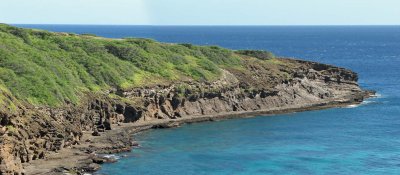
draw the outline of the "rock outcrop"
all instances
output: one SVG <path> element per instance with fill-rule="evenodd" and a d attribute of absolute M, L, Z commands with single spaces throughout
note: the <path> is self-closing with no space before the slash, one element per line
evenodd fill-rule
<path fill-rule="evenodd" d="M 227 68 L 219 79 L 212 82 L 188 81 L 182 81 L 167 85 L 136 88 L 129 91 L 116 90 L 110 91 L 119 97 L 109 96 L 110 92 L 101 94 L 86 94 L 85 99 L 79 106 L 68 104 L 61 108 L 37 107 L 21 103 L 15 113 L 0 113 L 0 174 L 24 174 L 24 164 L 40 159 L 45 159 L 50 152 L 56 152 L 86 142 L 82 137 L 84 131 L 92 132 L 94 136 L 107 134 L 106 130 L 112 130 L 114 125 L 124 123 L 147 123 L 155 121 L 172 120 L 205 115 L 231 115 L 237 113 L 260 111 L 276 111 L 290 109 L 297 109 L 336 104 L 343 104 L 360 103 L 373 92 L 365 91 L 360 88 L 357 83 L 358 78 L 357 74 L 349 70 L 328 65 L 311 62 L 287 59 L 279 59 L 280 63 L 272 68 L 248 62 L 245 72 Z M 115 144 L 114 150 L 125 151 L 133 145 L 131 140 L 112 140 Z M 176 127 L 176 123 L 160 125 L 155 125 L 155 128 Z M 91 163 L 89 169 L 99 169 L 96 165 Z M 94 149 L 86 148 L 89 153 L 100 151 Z"/>

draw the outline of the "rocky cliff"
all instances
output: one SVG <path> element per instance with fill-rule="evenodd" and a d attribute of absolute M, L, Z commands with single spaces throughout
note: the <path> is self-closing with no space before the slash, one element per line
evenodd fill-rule
<path fill-rule="evenodd" d="M 276 110 L 283 110 L 293 108 L 305 108 L 315 106 L 321 106 L 329 104 L 348 104 L 361 102 L 370 93 L 360 89 L 357 83 L 357 74 L 349 70 L 332 66 L 311 62 L 287 59 L 279 59 L 280 64 L 270 70 L 256 64 L 248 63 L 247 71 L 236 71 L 224 70 L 220 79 L 209 83 L 191 82 L 180 82 L 166 86 L 158 86 L 138 88 L 127 91 L 121 91 L 115 90 L 116 97 L 108 94 L 87 94 L 86 101 L 79 106 L 67 105 L 62 108 L 51 108 L 20 105 L 14 114 L 2 113 L 1 130 L 0 158 L 2 174 L 23 174 L 23 164 L 39 159 L 45 159 L 48 152 L 55 152 L 81 143 L 82 131 L 89 131 L 96 135 L 106 134 L 106 130 L 112 130 L 113 124 L 124 123 L 151 123 L 152 121 L 178 119 L 195 116 L 224 114 L 229 115 L 239 112 L 244 112 Z"/>
<path fill-rule="evenodd" d="M 175 126 L 181 123 L 211 120 L 249 115 L 279 113 L 335 107 L 362 102 L 364 98 L 374 93 L 362 90 L 357 83 L 358 77 L 356 73 L 343 68 L 312 62 L 274 57 L 271 53 L 263 51 L 234 51 L 213 46 L 196 46 L 188 44 L 176 44 L 160 43 L 145 39 L 127 39 L 115 40 L 91 36 L 23 29 L 0 24 L 0 174 L 30 174 L 68 171 L 70 173 L 80 173 L 97 170 L 97 163 L 108 161 L 95 156 L 99 153 L 109 153 L 129 150 L 135 144 L 130 137 L 131 132 L 121 132 L 121 126 L 129 125 L 134 130 Z M 69 150 L 69 160 L 63 153 Z M 55 153 L 65 157 L 53 158 Z M 82 157 L 83 162 L 77 161 L 78 157 Z"/>

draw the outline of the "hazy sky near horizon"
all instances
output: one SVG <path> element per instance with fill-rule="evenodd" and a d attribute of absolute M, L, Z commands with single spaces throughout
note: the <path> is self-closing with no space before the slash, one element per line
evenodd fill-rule
<path fill-rule="evenodd" d="M 1 0 L 0 7 L 0 23 L 25 24 L 116 24 L 139 25 L 400 25 L 400 0 Z"/>

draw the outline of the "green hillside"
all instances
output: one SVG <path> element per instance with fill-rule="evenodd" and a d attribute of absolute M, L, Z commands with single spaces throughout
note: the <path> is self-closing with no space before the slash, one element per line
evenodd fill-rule
<path fill-rule="evenodd" d="M 79 99 L 84 92 L 96 92 L 114 88 L 124 90 L 136 87 L 160 84 L 167 84 L 178 81 L 211 81 L 221 76 L 221 68 L 229 67 L 240 70 L 243 65 L 243 53 L 252 56 L 262 55 L 264 61 L 265 56 L 274 57 L 271 53 L 265 54 L 249 51 L 236 52 L 213 46 L 196 46 L 189 44 L 176 44 L 160 43 L 152 40 L 128 38 L 124 39 L 109 39 L 88 35 L 79 35 L 67 33 L 58 33 L 29 29 L 23 29 L 7 25 L 1 23 L 0 28 L 0 106 L 6 104 L 10 109 L 12 105 L 10 98 L 15 97 L 20 100 L 36 105 L 43 105 L 58 106 L 66 102 L 79 103 Z"/>

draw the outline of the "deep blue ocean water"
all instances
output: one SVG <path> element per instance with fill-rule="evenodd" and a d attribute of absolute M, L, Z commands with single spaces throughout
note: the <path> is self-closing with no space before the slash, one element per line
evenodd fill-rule
<path fill-rule="evenodd" d="M 122 174 L 208 174 L 297 174 L 301 175 L 320 174 L 400 174 L 400 26 L 312 26 L 240 27 L 228 26 L 224 27 L 144 26 L 77 26 L 55 25 L 21 25 L 25 27 L 38 28 L 54 31 L 81 33 L 92 33 L 109 38 L 137 37 L 152 38 L 162 42 L 181 43 L 190 43 L 204 45 L 217 45 L 233 49 L 260 49 L 269 50 L 280 56 L 293 57 L 333 64 L 351 69 L 359 73 L 362 88 L 375 90 L 381 95 L 377 98 L 370 99 L 361 106 L 263 117 L 186 125 L 179 128 L 163 130 L 152 130 L 133 136 L 142 146 L 122 155 L 118 163 L 104 165 L 99 174 L 117 175 Z"/>

